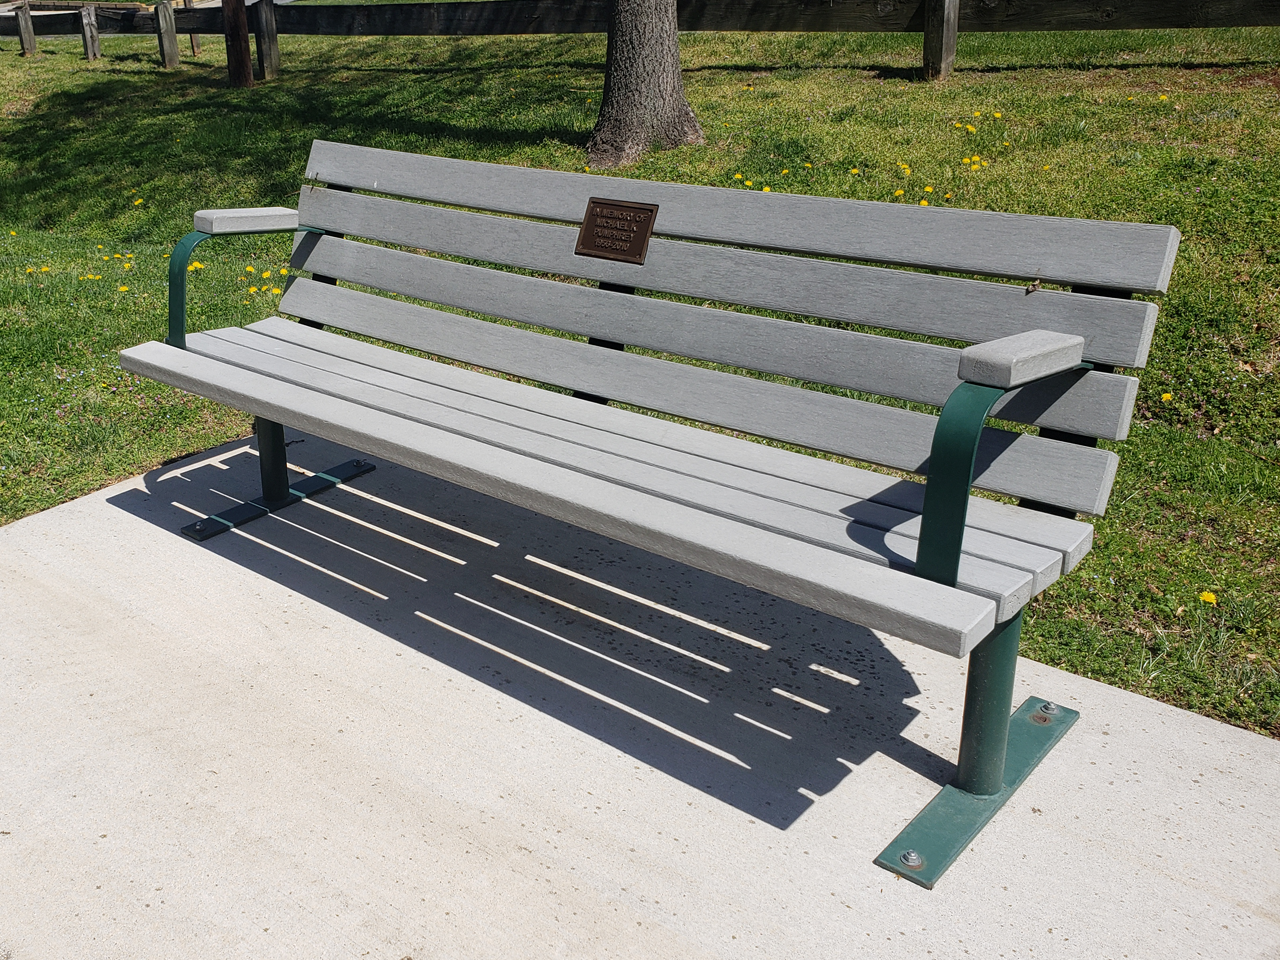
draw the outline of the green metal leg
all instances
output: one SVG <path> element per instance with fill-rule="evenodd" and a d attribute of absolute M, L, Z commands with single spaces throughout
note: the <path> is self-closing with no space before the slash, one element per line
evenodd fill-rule
<path fill-rule="evenodd" d="M 292 484 L 289 480 L 283 426 L 263 418 L 255 418 L 255 429 L 258 437 L 259 459 L 263 496 L 243 503 L 185 526 L 181 531 L 184 535 L 201 542 L 275 512 L 374 470 L 376 465 L 362 459 L 349 460 Z"/>
<path fill-rule="evenodd" d="M 1000 626 L 970 653 L 956 784 L 958 789 L 980 796 L 994 795 L 1002 790 L 1015 674 L 1023 615 L 1021 610 L 1015 618 Z"/>
<path fill-rule="evenodd" d="M 258 417 L 255 421 L 255 431 L 258 437 L 259 461 L 263 493 L 262 499 L 267 509 L 277 509 L 276 505 L 297 502 L 298 498 L 290 495 L 283 425 Z"/>
<path fill-rule="evenodd" d="M 1030 697 L 1009 717 L 1022 619 L 1021 614 L 996 628 L 970 655 L 970 660 L 957 777 L 934 798 L 875 860 L 876 864 L 930 890 L 1078 718 L 1079 712 Z"/>

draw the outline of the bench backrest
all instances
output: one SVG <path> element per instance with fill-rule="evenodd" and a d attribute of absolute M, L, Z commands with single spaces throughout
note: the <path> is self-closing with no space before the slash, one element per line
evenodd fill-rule
<path fill-rule="evenodd" d="M 1089 445 L 1099 438 L 1118 440 L 1127 436 L 1138 381 L 1111 370 L 1145 365 L 1158 308 L 1128 296 L 1165 291 L 1180 235 L 1171 227 L 1015 215 L 662 183 L 485 164 L 316 141 L 306 176 L 327 185 L 301 189 L 299 222 L 330 234 L 301 237 L 292 264 L 322 279 L 295 280 L 281 302 L 280 312 L 485 369 L 757 436 L 912 472 L 926 472 L 935 416 L 917 409 L 848 396 L 846 391 L 937 407 L 957 384 L 958 348 L 868 332 L 876 329 L 972 344 L 1037 328 L 1080 334 L 1094 371 L 1076 372 L 1008 394 L 992 415 L 1041 428 L 1041 435 L 987 428 L 975 473 L 976 487 L 1098 516 L 1104 511 L 1118 462 L 1115 454 Z M 579 227 L 591 197 L 658 204 L 654 234 L 643 266 L 574 255 Z M 1011 284 L 869 265 L 884 264 L 1025 281 Z M 640 352 L 603 349 L 563 335 L 637 347 Z M 581 284 L 583 280 L 643 291 L 640 295 Z M 1074 290 L 1027 290 L 1030 279 Z"/>

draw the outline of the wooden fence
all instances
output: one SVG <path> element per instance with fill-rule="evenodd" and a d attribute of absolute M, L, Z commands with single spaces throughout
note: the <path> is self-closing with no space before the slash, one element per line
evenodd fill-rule
<path fill-rule="evenodd" d="M 1256 26 L 1280 26 L 1280 0 L 677 0 L 680 31 L 785 32 L 924 32 L 924 67 L 927 76 L 946 77 L 954 57 L 957 32 L 1189 28 Z M 275 6 L 272 0 L 260 0 L 248 7 L 248 25 L 258 38 L 260 72 L 263 59 L 279 61 L 275 35 L 478 36 L 538 34 L 602 33 L 607 30 L 610 0 L 490 0 L 481 3 L 433 2 L 375 5 Z M 149 34 L 159 36 L 164 56 L 165 34 L 225 34 L 222 8 L 172 9 L 173 27 L 164 22 L 168 1 L 164 0 L 153 10 L 97 7 L 97 34 Z M 34 46 L 34 36 L 83 35 L 85 18 L 78 12 L 0 18 L 0 36 L 23 36 L 23 47 Z M 25 20 L 31 24 L 31 37 L 24 36 Z"/>

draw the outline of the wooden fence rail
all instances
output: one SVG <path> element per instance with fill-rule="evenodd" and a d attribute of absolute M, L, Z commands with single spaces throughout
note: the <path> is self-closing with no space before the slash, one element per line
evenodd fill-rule
<path fill-rule="evenodd" d="M 1280 0 L 855 0 L 678 0 L 679 30 L 687 32 L 926 32 L 926 74 L 945 77 L 955 50 L 955 32 L 1189 28 L 1256 26 L 1280 26 Z M 608 26 L 609 0 L 490 0 L 481 3 L 435 2 L 375 5 L 275 6 L 275 34 L 345 36 L 408 36 L 431 35 L 476 36 L 540 34 L 603 33 Z M 156 14 L 149 10 L 98 8 L 98 34 L 156 34 Z M 178 9 L 172 11 L 178 33 L 224 34 L 224 20 L 221 8 Z M 31 18 L 37 36 L 81 35 L 79 12 L 42 14 Z M 0 17 L 0 37 L 20 34 L 15 17 Z M 263 36 L 256 3 L 248 8 L 250 29 Z"/>

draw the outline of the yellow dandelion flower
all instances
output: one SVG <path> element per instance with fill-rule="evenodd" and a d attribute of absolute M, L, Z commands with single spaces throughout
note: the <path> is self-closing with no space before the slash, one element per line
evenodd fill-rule
<path fill-rule="evenodd" d="M 31 267 L 27 267 L 26 273 L 30 274 L 35 272 L 35 268 Z"/>
<path fill-rule="evenodd" d="M 980 165 L 984 167 L 989 165 L 988 161 L 982 161 Z"/>
<path fill-rule="evenodd" d="M 1166 392 L 1161 394 L 1161 401 L 1166 403 L 1171 401 L 1173 397 L 1172 393 Z"/>
<path fill-rule="evenodd" d="M 784 169 L 780 172 L 784 175 L 789 173 L 789 169 Z"/>
<path fill-rule="evenodd" d="M 12 229 L 9 233 L 10 236 L 17 236 L 16 231 L 12 231 Z"/>
<path fill-rule="evenodd" d="M 1050 169 L 1050 165 L 1047 164 L 1043 166 L 1043 170 L 1048 170 Z"/>
<path fill-rule="evenodd" d="M 1131 101 L 1135 98 L 1131 97 L 1128 97 L 1127 100 L 1129 101 Z"/>
<path fill-rule="evenodd" d="M 1007 141 L 1003 143 L 1003 145 L 1008 146 L 1011 144 Z"/>
<path fill-rule="evenodd" d="M 919 203 L 920 206 L 925 206 L 925 207 L 929 206 L 929 201 L 927 200 L 921 200 Z"/>
<path fill-rule="evenodd" d="M 111 258 L 105 255 L 101 258 L 105 261 L 109 261 Z"/>
<path fill-rule="evenodd" d="M 247 273 L 253 274 L 256 271 L 252 265 L 248 265 L 244 268 Z"/>
<path fill-rule="evenodd" d="M 972 164 L 970 168 L 973 171 L 977 171 L 981 169 L 981 166 L 978 164 Z"/>
<path fill-rule="evenodd" d="M 125 263 L 127 264 L 124 264 L 123 269 L 127 270 L 132 269 L 133 265 L 133 264 L 129 263 Z"/>
<path fill-rule="evenodd" d="M 765 186 L 762 188 L 762 192 L 771 192 L 771 188 L 769 186 Z"/>
<path fill-rule="evenodd" d="M 584 171 L 586 172 L 590 172 L 591 167 L 587 166 L 584 166 Z M 588 103 L 590 102 L 589 100 Z"/>
<path fill-rule="evenodd" d="M 167 254 L 163 254 L 163 258 L 169 258 L 170 256 L 170 254 L 166 253 Z"/>
<path fill-rule="evenodd" d="M 980 155 L 974 154 L 972 158 L 972 162 L 976 163 L 980 161 L 982 157 L 978 156 Z"/>
<path fill-rule="evenodd" d="M 954 196 L 950 193 L 948 193 L 944 195 L 945 200 L 946 199 L 950 199 Z"/>
<path fill-rule="evenodd" d="M 104 248 L 103 245 L 97 245 L 97 249 L 102 249 Z"/>
<path fill-rule="evenodd" d="M 40 272 L 48 272 L 50 271 L 50 267 L 46 266 L 45 266 L 41 268 Z"/>
<path fill-rule="evenodd" d="M 122 286 L 118 286 L 118 292 L 127 292 L 129 288 L 127 286 L 121 285 Z"/>
<path fill-rule="evenodd" d="M 958 122 L 954 122 L 954 126 L 958 128 L 962 127 L 962 124 Z"/>
<path fill-rule="evenodd" d="M 743 175 L 741 173 L 737 173 L 734 175 L 734 179 L 742 179 Z"/>
<path fill-rule="evenodd" d="M 899 189 L 895 191 L 894 196 L 901 196 L 904 194 L 904 190 L 900 189 Z"/>
<path fill-rule="evenodd" d="M 809 163 L 805 163 L 805 167 L 807 168 L 811 168 L 812 166 L 813 165 Z"/>
<path fill-rule="evenodd" d="M 967 164 L 971 163 L 973 158 L 967 157 L 966 158 L 962 158 L 962 163 Z"/>
<path fill-rule="evenodd" d="M 273 294 L 278 295 L 281 293 L 281 289 L 277 287 L 273 287 L 271 291 Z"/>
<path fill-rule="evenodd" d="M 255 293 L 259 290 L 257 286 L 252 286 L 248 289 L 250 293 Z"/>
<path fill-rule="evenodd" d="M 187 272 L 192 272 L 196 269 L 194 264 L 189 264 L 186 269 L 187 269 Z"/>
<path fill-rule="evenodd" d="M 934 189 L 932 186 L 927 186 L 924 188 L 925 192 L 932 193 Z"/>
<path fill-rule="evenodd" d="M 992 115 L 996 118 L 1001 118 L 1002 114 L 1000 112 L 996 112 Z"/>
<path fill-rule="evenodd" d="M 204 269 L 204 264 L 198 261 L 194 261 L 193 266 L 197 269 Z"/>
<path fill-rule="evenodd" d="M 748 180 L 744 181 L 746 186 L 752 186 L 753 182 L 751 180 Z"/>
<path fill-rule="evenodd" d="M 976 132 L 976 128 L 972 125 L 966 125 L 966 129 L 971 133 Z"/>
<path fill-rule="evenodd" d="M 118 258 L 116 259 L 122 258 L 120 254 L 119 255 L 118 253 L 113 255 L 112 254 L 113 258 Z"/>
<path fill-rule="evenodd" d="M 854 174 L 858 174 L 859 172 L 859 168 L 855 167 L 850 169 L 850 173 Z"/>
<path fill-rule="evenodd" d="M 127 258 L 132 258 L 134 255 L 131 253 L 126 253 L 125 256 Z"/>
<path fill-rule="evenodd" d="M 979 117 L 981 116 L 981 112 L 979 111 L 974 111 L 973 116 L 975 117 Z"/>
<path fill-rule="evenodd" d="M 1211 591 L 1204 591 L 1199 595 L 1199 599 L 1203 602 L 1212 605 L 1217 605 L 1217 598 L 1215 593 Z"/>
<path fill-rule="evenodd" d="M 287 275 L 287 268 L 280 268 L 279 273 L 281 275 Z"/>
<path fill-rule="evenodd" d="M 1166 100 L 1168 99 L 1167 95 L 1160 95 L 1159 99 L 1162 100 Z"/>
<path fill-rule="evenodd" d="M 144 202 L 142 198 L 139 198 L 134 201 L 134 205 L 136 206 L 141 204 Z"/>

